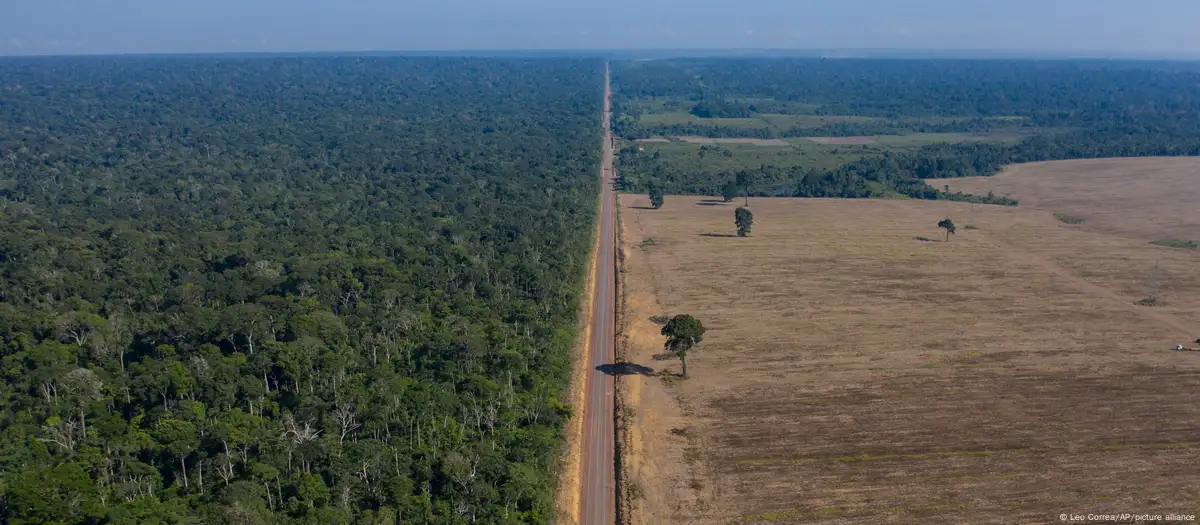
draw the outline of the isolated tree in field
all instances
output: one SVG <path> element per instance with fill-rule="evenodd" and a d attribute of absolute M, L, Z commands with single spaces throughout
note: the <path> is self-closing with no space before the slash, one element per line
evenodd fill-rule
<path fill-rule="evenodd" d="M 659 209 L 663 205 L 664 199 L 664 195 L 662 189 L 657 186 L 651 186 L 649 190 L 649 197 L 651 205 L 654 209 Z"/>
<path fill-rule="evenodd" d="M 728 181 L 722 188 L 722 197 L 725 202 L 731 202 L 738 194 L 738 184 L 734 181 Z"/>
<path fill-rule="evenodd" d="M 946 241 L 948 242 L 950 235 L 956 233 L 956 226 L 950 218 L 946 218 L 937 224 L 938 227 L 946 230 Z"/>
<path fill-rule="evenodd" d="M 737 174 L 736 179 L 736 184 L 742 191 L 745 198 L 744 205 L 748 207 L 748 198 L 750 187 L 754 182 L 750 173 L 743 171 Z"/>
<path fill-rule="evenodd" d="M 683 378 L 687 378 L 687 371 L 686 358 L 688 351 L 701 342 L 705 329 L 701 322 L 690 315 L 681 314 L 673 317 L 662 327 L 661 334 L 667 337 L 664 347 L 667 353 L 679 357 L 681 361 Z"/>
<path fill-rule="evenodd" d="M 737 229 L 737 235 L 740 237 L 744 237 L 749 235 L 753 221 L 753 216 L 750 210 L 740 207 L 735 210 L 735 222 Z"/>

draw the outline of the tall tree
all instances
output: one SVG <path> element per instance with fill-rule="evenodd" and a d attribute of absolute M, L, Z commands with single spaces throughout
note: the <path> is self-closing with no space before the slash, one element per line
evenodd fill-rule
<path fill-rule="evenodd" d="M 737 236 L 742 237 L 748 236 L 750 234 L 753 222 L 753 215 L 751 211 L 742 207 L 738 207 L 735 211 L 735 223 L 737 230 Z"/>
<path fill-rule="evenodd" d="M 687 378 L 687 367 L 686 358 L 689 351 L 701 342 L 706 329 L 699 320 L 688 314 L 681 314 L 673 317 L 661 328 L 661 335 L 668 337 L 663 346 L 668 354 L 677 356 L 681 361 L 683 378 Z"/>
<path fill-rule="evenodd" d="M 945 230 L 946 232 L 946 241 L 948 242 L 950 234 L 955 234 L 956 230 L 956 226 L 950 218 L 946 218 L 938 222 L 937 226 Z"/>
<path fill-rule="evenodd" d="M 741 190 L 745 198 L 744 205 L 748 207 L 748 198 L 752 184 L 754 183 L 754 176 L 750 171 L 739 171 L 736 177 L 736 184 Z"/>
<path fill-rule="evenodd" d="M 722 197 L 725 202 L 731 202 L 738 194 L 738 186 L 736 182 L 731 180 L 726 182 L 722 187 Z"/>
<path fill-rule="evenodd" d="M 649 198 L 651 205 L 654 209 L 658 209 L 664 204 L 664 193 L 662 188 L 657 185 L 652 185 L 649 190 Z"/>

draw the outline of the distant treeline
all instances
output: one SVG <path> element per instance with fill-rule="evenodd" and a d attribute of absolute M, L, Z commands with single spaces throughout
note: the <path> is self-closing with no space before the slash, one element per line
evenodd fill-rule
<path fill-rule="evenodd" d="M 1019 126 L 1030 135 L 1018 144 L 975 143 L 930 145 L 912 152 L 864 153 L 864 157 L 832 170 L 764 166 L 741 174 L 755 181 L 749 190 L 755 194 L 833 197 L 868 197 L 900 194 L 916 198 L 971 198 L 935 190 L 922 179 L 990 175 L 1011 163 L 1084 158 L 1200 155 L 1200 68 L 1193 64 L 1162 62 L 969 60 L 682 59 L 617 65 L 614 83 L 617 87 L 618 132 L 628 139 L 654 135 L 697 135 L 713 137 L 839 136 L 976 131 Z M 640 123 L 643 99 L 693 105 L 693 113 L 720 116 L 782 110 L 794 114 L 859 116 L 886 119 L 878 121 L 831 123 L 823 126 L 785 130 L 692 124 L 648 126 Z M 652 181 L 670 192 L 715 194 L 739 173 L 698 174 L 682 172 L 658 157 L 626 149 L 621 156 L 624 189 L 642 192 Z M 1013 202 L 993 197 L 987 201 L 1008 204 Z"/>
<path fill-rule="evenodd" d="M 1026 117 L 1041 127 L 1110 120 L 1130 115 L 1194 116 L 1200 104 L 1197 96 L 1200 67 L 1191 63 L 1149 62 L 993 60 L 830 60 L 808 59 L 695 59 L 616 63 L 613 85 L 619 101 L 654 99 L 704 102 L 717 117 L 727 110 L 741 113 L 752 104 L 758 112 L 827 115 L 854 115 L 893 119 L 913 117 Z"/>
<path fill-rule="evenodd" d="M 659 124 L 644 124 L 627 118 L 614 124 L 614 132 L 628 140 L 668 136 L 696 136 L 714 138 L 758 138 L 763 139 L 805 137 L 842 137 L 892 135 L 901 135 L 915 133 L 964 133 L 992 131 L 1002 127 L 1007 128 L 1022 126 L 1022 121 L 998 121 L 994 119 L 974 118 L 932 120 L 920 118 L 861 122 L 832 122 L 812 127 L 794 126 L 784 130 L 768 127 L 754 127 L 707 124 L 703 123 Z"/>

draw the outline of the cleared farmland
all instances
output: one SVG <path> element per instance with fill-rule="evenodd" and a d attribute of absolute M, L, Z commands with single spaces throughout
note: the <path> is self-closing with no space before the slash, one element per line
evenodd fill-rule
<path fill-rule="evenodd" d="M 1009 195 L 1019 200 L 1023 208 L 1038 209 L 1079 218 L 1081 228 L 1149 240 L 1168 239 L 1200 239 L 1200 213 L 1197 209 L 1200 198 L 1200 158 L 1191 157 L 1094 159 L 1033 163 L 1011 166 L 1000 174 L 990 177 L 975 177 L 932 182 L 949 184 L 953 191 L 982 194 L 992 191 L 999 195 Z"/>
<path fill-rule="evenodd" d="M 669 195 L 662 210 L 647 210 L 645 195 L 624 195 L 621 200 L 629 362 L 627 397 L 633 412 L 628 470 L 635 489 L 633 523 L 1057 523 L 1059 513 L 1139 512 L 1200 514 L 1200 355 L 1168 351 L 1172 345 L 1193 340 L 1200 329 L 1200 276 L 1192 251 L 1150 245 L 1146 241 L 1062 224 L 1048 211 L 927 201 L 750 199 L 755 221 L 752 238 L 733 238 L 733 204 Z M 689 360 L 690 379 L 678 379 L 679 362 L 654 360 L 663 343 L 651 315 L 693 313 L 710 329 Z M 960 227 L 948 243 L 935 223 L 949 215 Z M 1151 292 L 1161 298 L 1161 307 L 1134 305 Z M 1198 216 L 1185 208 L 1160 211 Z"/>

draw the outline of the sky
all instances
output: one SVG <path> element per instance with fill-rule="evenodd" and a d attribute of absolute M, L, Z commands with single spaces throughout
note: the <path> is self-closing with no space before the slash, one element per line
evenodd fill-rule
<path fill-rule="evenodd" d="M 1200 0 L 608 0 L 588 2 L 557 0 L 0 0 L 0 55 L 138 53 L 602 49 L 703 49 L 726 48 L 848 49 L 1049 50 L 1080 54 L 1179 56 L 1200 57 Z"/>

